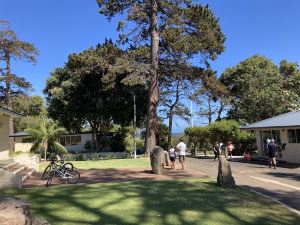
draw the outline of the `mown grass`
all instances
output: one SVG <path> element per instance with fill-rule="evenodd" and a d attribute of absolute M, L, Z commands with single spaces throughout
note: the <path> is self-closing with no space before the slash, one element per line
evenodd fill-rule
<path fill-rule="evenodd" d="M 183 224 L 196 225 L 200 224 L 209 225 L 244 224 L 242 225 L 258 224 L 262 225 L 291 224 L 297 224 L 300 220 L 296 215 L 281 206 L 253 193 L 247 191 L 238 187 L 225 189 L 217 186 L 213 180 L 196 180 L 149 181 L 117 183 L 102 183 L 85 185 L 55 186 L 48 188 L 41 188 L 17 190 L 8 190 L 3 193 L 13 195 L 21 198 L 26 199 L 30 202 L 32 208 L 32 212 L 45 218 L 53 225 L 116 224 L 154 224 L 158 225 L 162 224 L 179 225 Z"/>
<path fill-rule="evenodd" d="M 107 160 L 89 161 L 70 161 L 76 168 L 81 169 L 96 169 L 115 168 L 130 168 L 145 167 L 149 167 L 150 163 L 149 159 L 144 159 L 140 158 L 142 159 L 111 159 Z M 40 172 L 43 172 L 46 167 L 49 163 L 50 162 L 43 162 L 41 163 L 40 164 Z"/>

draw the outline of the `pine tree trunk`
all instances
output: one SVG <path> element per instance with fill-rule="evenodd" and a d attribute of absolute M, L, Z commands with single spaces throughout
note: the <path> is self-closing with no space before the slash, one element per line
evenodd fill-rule
<path fill-rule="evenodd" d="M 172 128 L 173 114 L 173 110 L 170 110 L 169 114 L 170 112 L 169 119 L 169 125 L 168 140 L 168 147 L 167 151 L 168 150 L 171 148 L 171 142 Z"/>
<path fill-rule="evenodd" d="M 6 87 L 5 92 L 5 98 L 6 108 L 10 110 L 14 109 L 12 107 L 11 86 L 11 72 L 10 57 L 9 53 L 7 53 L 5 54 L 6 68 L 6 72 L 5 83 Z M 9 120 L 9 135 L 13 135 L 14 131 L 13 120 L 11 117 Z M 14 140 L 11 136 L 9 139 L 9 150 L 12 151 L 14 150 Z"/>
<path fill-rule="evenodd" d="M 158 73 L 157 75 L 158 69 L 158 55 L 159 41 L 159 37 L 157 21 L 157 10 L 158 12 L 157 0 L 151 0 L 151 64 L 150 79 L 148 101 L 147 123 L 146 140 L 146 154 L 148 157 L 150 152 L 156 145 L 156 136 L 157 116 L 158 93 Z"/>

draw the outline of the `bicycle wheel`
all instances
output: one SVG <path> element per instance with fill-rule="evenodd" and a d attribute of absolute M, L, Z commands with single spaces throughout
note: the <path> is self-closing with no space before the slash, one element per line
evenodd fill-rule
<path fill-rule="evenodd" d="M 78 171 L 72 170 L 73 171 L 68 170 L 66 173 L 68 183 L 74 184 L 77 183 L 80 178 L 80 173 Z"/>
<path fill-rule="evenodd" d="M 46 187 L 49 187 L 50 186 L 54 175 L 54 171 L 51 171 L 49 175 L 48 179 L 46 183 Z"/>
<path fill-rule="evenodd" d="M 74 167 L 72 163 L 68 162 L 69 163 L 64 163 L 61 167 L 65 170 L 70 170 L 70 171 L 74 170 Z"/>
<path fill-rule="evenodd" d="M 52 166 L 50 165 L 48 165 L 45 169 L 41 178 L 43 180 L 45 180 L 49 178 L 49 175 L 52 170 Z"/>

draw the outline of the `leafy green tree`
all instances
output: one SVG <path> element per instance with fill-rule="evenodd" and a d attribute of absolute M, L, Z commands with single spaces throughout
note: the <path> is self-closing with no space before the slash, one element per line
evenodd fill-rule
<path fill-rule="evenodd" d="M 148 82 L 148 105 L 147 122 L 146 151 L 147 155 L 156 144 L 157 108 L 159 97 L 159 65 L 160 59 L 172 54 L 184 54 L 187 59 L 197 55 L 201 57 L 200 61 L 207 63 L 208 59 L 213 59 L 224 50 L 224 36 L 220 29 L 218 20 L 207 6 L 202 6 L 199 4 L 192 4 L 192 0 L 178 0 L 174 1 L 166 0 L 153 0 L 149 1 L 143 0 L 139 1 L 135 0 L 127 0 L 123 1 L 113 0 L 97 0 L 100 9 L 100 13 L 106 16 L 109 20 L 118 14 L 126 14 L 126 21 L 119 21 L 118 30 L 121 31 L 120 38 L 121 43 L 130 43 L 131 45 L 138 46 L 146 44 L 150 45 L 150 61 L 151 67 L 149 71 Z M 125 26 L 127 21 L 130 26 Z"/>
<path fill-rule="evenodd" d="M 30 96 L 24 94 L 13 97 L 13 110 L 25 116 L 21 118 L 14 119 L 14 128 L 15 132 L 18 132 L 23 131 L 27 128 L 33 128 L 37 129 L 39 126 L 41 122 L 42 118 L 46 116 L 46 108 L 44 103 L 44 99 L 40 96 L 36 95 Z"/>
<path fill-rule="evenodd" d="M 156 128 L 156 141 L 157 145 L 161 147 L 166 150 L 168 150 L 168 144 L 167 140 L 169 135 L 169 129 L 167 125 L 165 124 L 160 120 L 159 121 Z"/>
<path fill-rule="evenodd" d="M 244 131 L 240 131 L 240 125 L 237 121 L 231 120 L 222 120 L 214 122 L 209 125 L 201 127 L 190 127 L 185 129 L 185 134 L 188 138 L 188 144 L 192 151 L 196 153 L 199 149 L 205 152 L 208 147 L 212 147 L 217 143 L 221 143 L 225 144 L 231 141 L 235 146 L 235 154 L 241 154 L 245 151 L 250 151 L 252 143 L 255 142 L 255 136 L 251 133 Z"/>
<path fill-rule="evenodd" d="M 276 65 L 273 64 L 270 60 L 265 57 L 257 55 L 255 55 L 238 64 L 237 66 L 231 68 L 227 68 L 222 75 L 221 78 L 222 83 L 227 86 L 227 87 L 232 99 L 231 104 L 231 108 L 229 111 L 229 117 L 240 121 L 243 123 L 250 123 L 269 118 L 285 112 L 290 111 L 299 107 L 299 96 L 291 90 L 285 88 L 285 83 Z"/>
<path fill-rule="evenodd" d="M 31 84 L 24 78 L 12 73 L 11 62 L 12 59 L 16 60 L 20 60 L 35 63 L 38 52 L 36 48 L 32 44 L 22 41 L 20 41 L 14 31 L 10 29 L 9 24 L 7 21 L 0 20 L 0 83 L 0 96 L 4 101 L 4 106 L 11 110 L 13 109 L 12 98 L 13 96 L 31 88 Z M 13 124 L 12 118 L 9 123 L 9 131 L 10 135 L 14 133 Z M 10 142 L 10 146 L 12 146 L 12 142 Z"/>
<path fill-rule="evenodd" d="M 54 123 L 46 119 L 43 119 L 38 129 L 29 128 L 25 130 L 30 136 L 34 141 L 34 143 L 31 149 L 31 151 L 35 151 L 35 152 L 39 151 L 41 155 L 43 150 L 44 152 L 44 161 L 46 161 L 47 152 L 50 148 L 54 149 L 56 153 L 67 153 L 67 151 L 64 146 L 62 146 L 59 142 L 60 136 L 65 133 L 65 129 L 59 127 Z"/>
<path fill-rule="evenodd" d="M 205 154 L 206 156 L 206 151 L 209 145 L 209 139 L 210 133 L 208 125 L 203 127 L 190 127 L 185 129 L 185 134 L 188 138 L 188 143 L 190 151 L 191 149 L 192 154 L 197 155 L 197 151 L 202 150 Z"/>
<path fill-rule="evenodd" d="M 216 76 L 216 72 L 211 70 L 205 71 L 207 75 L 202 77 L 202 79 L 197 83 L 198 87 L 197 89 L 190 98 L 199 106 L 199 111 L 198 109 L 197 115 L 208 119 L 208 124 L 210 124 L 213 120 L 214 115 L 217 120 L 221 120 L 222 113 L 226 108 L 228 100 L 228 94 L 226 86 L 223 85 Z"/>
<path fill-rule="evenodd" d="M 284 81 L 283 80 L 283 85 L 286 90 L 289 90 L 293 92 L 299 96 L 300 98 L 300 71 L 299 67 L 297 63 L 291 63 L 286 60 L 282 60 L 280 63 L 279 67 L 279 71 Z"/>
<path fill-rule="evenodd" d="M 160 108 L 159 113 L 160 117 L 164 119 L 168 119 L 168 144 L 167 149 L 170 149 L 172 139 L 173 118 L 178 117 L 188 122 L 190 121 L 190 112 L 188 108 L 184 104 L 183 100 L 188 98 L 192 93 L 192 89 L 197 78 L 199 79 L 195 72 L 199 68 L 192 67 L 186 63 L 179 63 L 173 60 L 164 60 L 164 64 L 160 67 L 160 74 L 166 74 L 161 77 L 160 84 L 160 89 L 159 104 Z"/>
<path fill-rule="evenodd" d="M 53 72 L 47 82 L 45 90 L 48 107 L 49 116 L 59 121 L 67 130 L 74 131 L 79 131 L 84 124 L 88 123 L 93 131 L 94 151 L 98 146 L 96 136 L 97 132 L 101 130 L 101 126 L 113 123 L 124 125 L 129 125 L 133 119 L 133 93 L 137 96 L 136 100 L 137 108 L 137 124 L 144 120 L 146 109 L 146 90 L 144 85 L 129 81 L 127 74 L 132 72 L 130 67 L 122 67 L 123 64 L 129 65 L 127 53 L 118 48 L 110 41 L 106 41 L 103 45 L 99 45 L 95 48 L 90 48 L 78 54 L 71 54 L 64 68 L 58 68 Z M 133 65 L 135 60 L 131 60 Z"/>

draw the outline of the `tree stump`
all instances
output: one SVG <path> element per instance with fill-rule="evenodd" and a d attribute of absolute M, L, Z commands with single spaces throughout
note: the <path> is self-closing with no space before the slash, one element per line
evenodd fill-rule
<path fill-rule="evenodd" d="M 231 169 L 229 164 L 227 160 L 225 158 L 221 157 L 219 159 L 218 175 L 217 178 L 217 182 L 219 186 L 227 187 L 231 187 L 235 186 L 235 181 L 233 176 L 232 175 Z"/>
<path fill-rule="evenodd" d="M 154 174 L 162 174 L 164 173 L 164 169 L 165 157 L 164 151 L 161 147 L 157 146 L 150 152 L 150 158 L 152 170 Z"/>
<path fill-rule="evenodd" d="M 30 214 L 30 205 L 25 201 L 18 198 L 16 198 L 12 196 L 0 196 L 0 224 L 3 225 L 35 225 L 49 225 L 49 223 L 43 219 L 37 217 Z"/>

